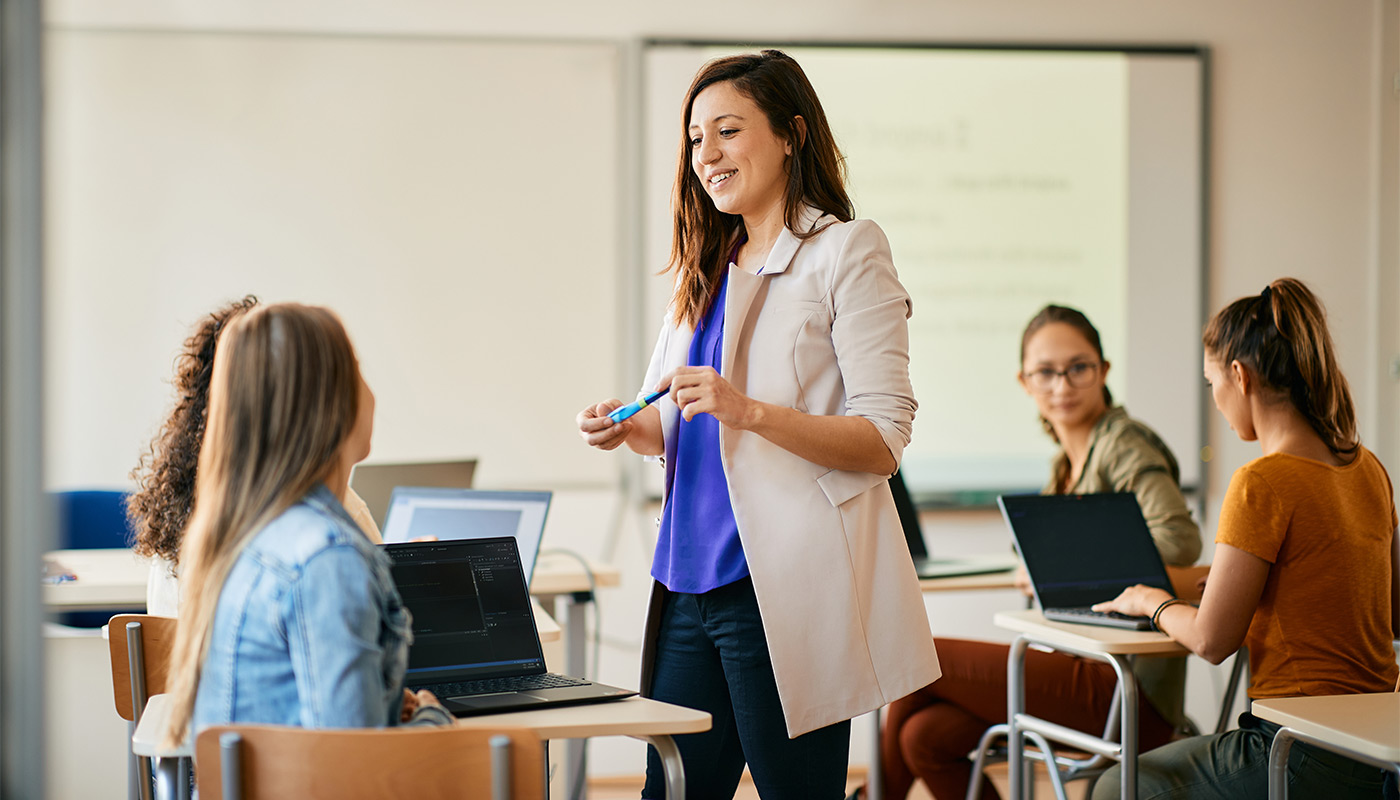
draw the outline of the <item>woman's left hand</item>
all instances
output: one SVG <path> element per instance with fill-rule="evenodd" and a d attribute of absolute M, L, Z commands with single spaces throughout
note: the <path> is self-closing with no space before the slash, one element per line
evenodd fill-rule
<path fill-rule="evenodd" d="M 1114 600 L 1093 605 L 1092 610 L 1099 612 L 1115 612 L 1131 616 L 1151 616 L 1163 602 L 1172 599 L 1172 595 L 1161 589 L 1140 584 L 1127 588 Z"/>
<path fill-rule="evenodd" d="M 728 428 L 742 430 L 753 426 L 760 404 L 735 389 L 731 383 L 711 367 L 686 367 L 678 368 L 663 380 L 658 388 L 669 383 L 671 397 L 680 409 L 684 419 L 689 422 L 697 414 L 708 413 Z"/>

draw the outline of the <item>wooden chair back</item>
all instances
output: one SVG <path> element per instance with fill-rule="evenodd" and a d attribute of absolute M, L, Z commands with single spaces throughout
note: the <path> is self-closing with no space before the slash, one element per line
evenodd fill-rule
<path fill-rule="evenodd" d="M 141 696 L 145 697 L 166 692 L 169 663 L 174 643 L 177 623 L 176 618 L 147 615 L 124 614 L 112 617 L 108 624 L 109 650 L 116 710 L 123 719 L 133 721 L 137 719 L 139 709 L 133 707 L 132 677 L 128 647 L 127 624 L 133 622 L 140 623 L 145 686 Z"/>
<path fill-rule="evenodd" d="M 449 798 L 492 799 L 493 771 L 491 741 L 496 736 L 509 737 L 509 799 L 513 800 L 543 800 L 545 793 L 544 746 L 530 729 L 493 729 L 438 727 L 336 730 L 256 725 L 212 726 L 198 734 L 195 746 L 195 769 L 200 800 L 269 800 L 286 798 L 350 800 L 404 797 L 416 800 L 445 800 Z M 235 775 L 225 774 L 225 763 L 242 764 Z M 231 733 L 236 743 L 221 749 L 221 738 Z M 238 751 L 230 762 L 229 749 Z"/>

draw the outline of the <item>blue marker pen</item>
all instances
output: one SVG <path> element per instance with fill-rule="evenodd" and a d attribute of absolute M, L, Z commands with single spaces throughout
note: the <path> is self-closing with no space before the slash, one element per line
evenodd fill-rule
<path fill-rule="evenodd" d="M 630 404 L 618 408 L 607 415 L 615 423 L 624 421 L 664 396 L 669 392 L 669 388 L 654 392 Z"/>

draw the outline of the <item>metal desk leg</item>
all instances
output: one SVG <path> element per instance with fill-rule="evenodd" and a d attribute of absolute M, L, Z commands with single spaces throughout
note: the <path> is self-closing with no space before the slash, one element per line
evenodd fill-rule
<path fill-rule="evenodd" d="M 1018 636 L 1011 645 L 1008 658 L 1008 773 L 1010 793 L 1013 800 L 1020 800 L 1025 796 L 1024 741 L 1016 720 L 1024 711 L 1024 665 L 1025 655 L 1029 640 L 1024 636 Z M 974 781 L 981 776 L 973 776 Z"/>
<path fill-rule="evenodd" d="M 1279 729 L 1272 740 L 1269 757 L 1268 774 L 1268 800 L 1286 800 L 1288 793 L 1288 778 L 1287 769 L 1292 746 L 1296 740 L 1320 749 L 1328 751 L 1393 774 L 1400 780 L 1400 763 L 1382 760 L 1374 757 L 1285 726 Z"/>
<path fill-rule="evenodd" d="M 1292 746 L 1295 741 L 1292 730 L 1286 727 L 1281 727 L 1273 739 L 1269 754 L 1268 775 L 1268 800 L 1287 799 L 1287 765 Z"/>
<path fill-rule="evenodd" d="M 1120 740 L 1122 756 L 1120 763 L 1120 773 L 1122 781 L 1121 796 L 1122 800 L 1136 800 L 1138 785 L 1137 781 L 1138 733 L 1138 688 L 1129 659 L 1121 655 L 1110 655 L 1106 658 L 1117 674 L 1121 713 L 1121 729 Z"/>
<path fill-rule="evenodd" d="M 566 668 L 567 674 L 576 677 L 585 677 L 587 672 L 587 640 L 586 607 L 593 602 L 592 592 L 578 592 L 564 595 L 552 596 L 551 612 L 557 621 L 562 617 L 564 621 Z M 564 742 L 564 765 L 565 785 L 573 800 L 580 800 L 572 793 L 578 777 L 586 772 L 586 759 L 583 740 L 570 739 Z"/>
<path fill-rule="evenodd" d="M 682 800 L 686 797 L 685 792 L 685 785 L 684 766 L 678 749 L 669 735 L 659 735 L 641 737 L 655 747 L 661 760 L 666 781 L 667 792 L 666 797 L 675 800 Z"/>
<path fill-rule="evenodd" d="M 877 707 L 871 714 L 873 726 L 873 746 L 865 793 L 866 800 L 884 800 L 883 783 L 882 747 L 881 743 L 882 727 L 882 715 L 883 707 Z"/>
<path fill-rule="evenodd" d="M 155 800 L 176 800 L 179 792 L 179 759 L 174 758 L 151 759 L 156 762 L 155 769 Z"/>

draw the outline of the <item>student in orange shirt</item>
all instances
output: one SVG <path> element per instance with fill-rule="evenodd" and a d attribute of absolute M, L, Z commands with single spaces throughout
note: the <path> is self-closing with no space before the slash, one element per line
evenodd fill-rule
<path fill-rule="evenodd" d="M 1242 440 L 1259 442 L 1264 455 L 1236 471 L 1224 498 L 1211 573 L 1199 609 L 1141 584 L 1094 608 L 1152 617 L 1156 626 L 1196 654 L 1218 664 L 1245 643 L 1250 649 L 1251 699 L 1390 691 L 1396 685 L 1397 667 L 1391 641 L 1400 630 L 1400 586 L 1397 582 L 1397 521 L 1390 478 L 1374 455 L 1359 444 L 1348 383 L 1339 369 L 1321 305 L 1303 283 L 1287 278 L 1274 281 L 1260 295 L 1237 300 L 1216 315 L 1206 328 L 1204 369 L 1217 408 Z M 1139 758 L 1140 798 L 1258 798 L 1266 795 L 1268 751 L 1277 727 L 1245 713 L 1237 731 L 1176 741 Z M 1336 755 L 1300 745 L 1290 765 L 1290 787 L 1298 797 L 1380 797 L 1382 772 Z M 1097 782 L 1094 800 L 1118 797 L 1120 784 L 1116 767 Z"/>

